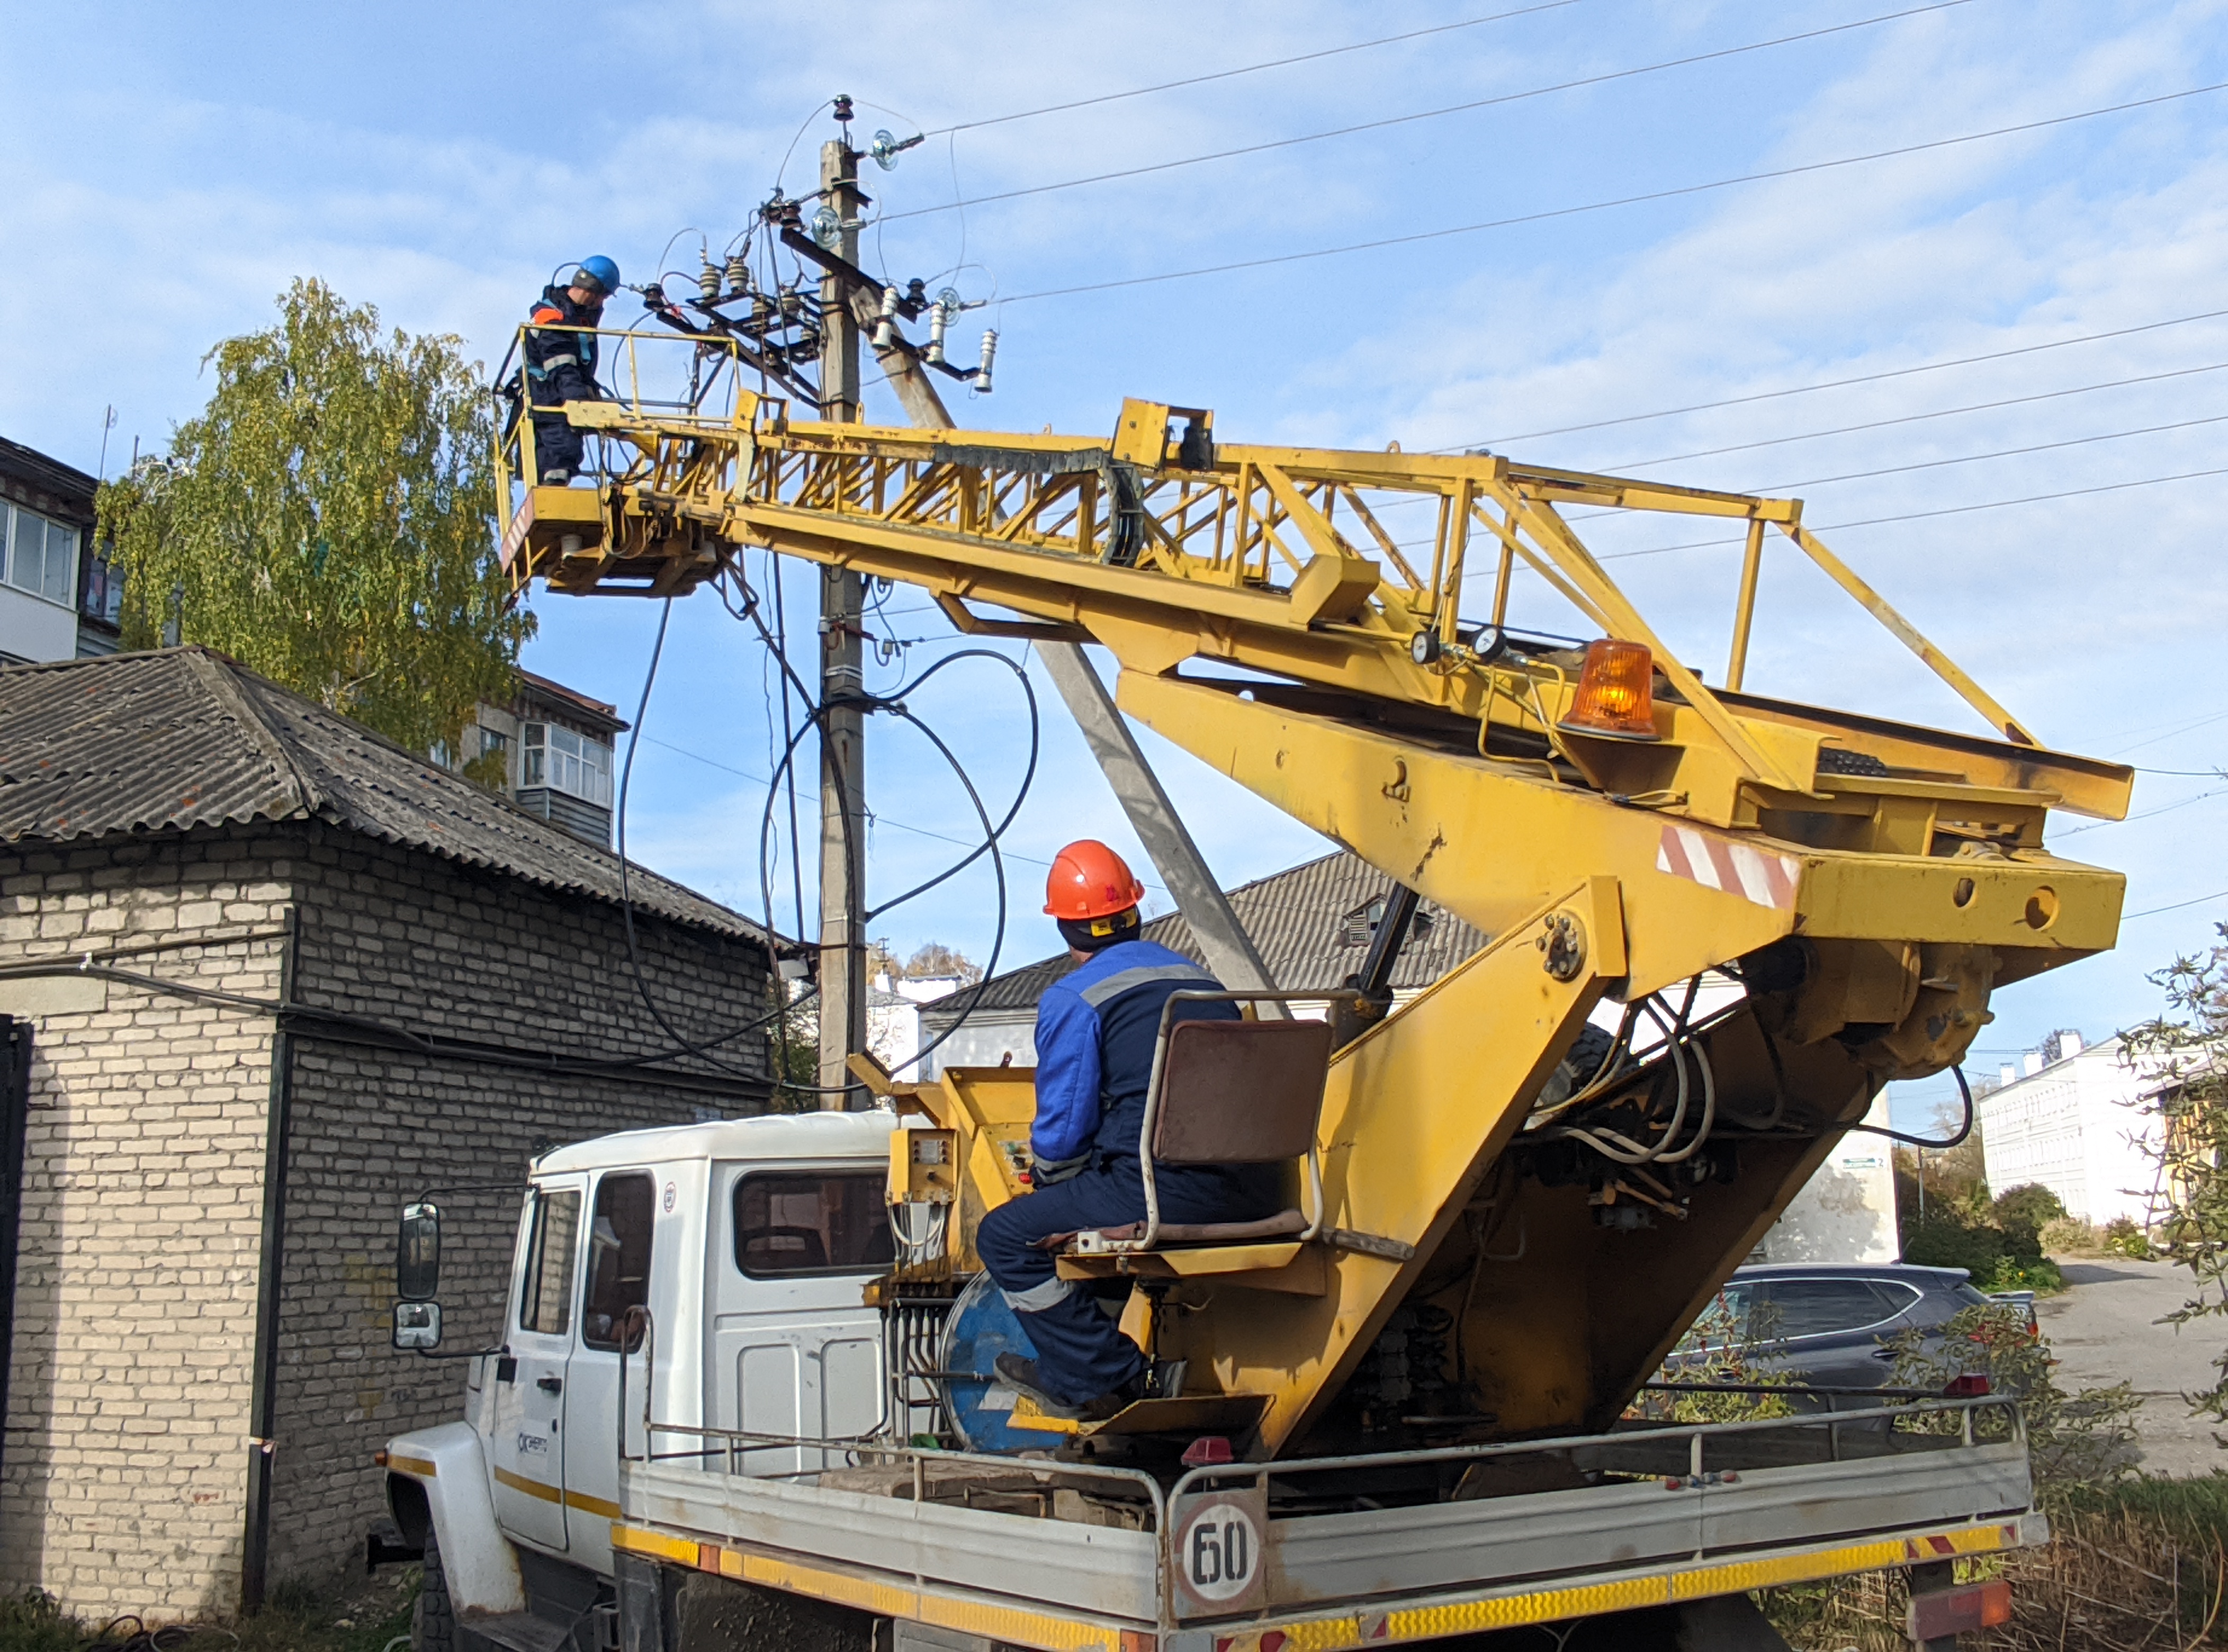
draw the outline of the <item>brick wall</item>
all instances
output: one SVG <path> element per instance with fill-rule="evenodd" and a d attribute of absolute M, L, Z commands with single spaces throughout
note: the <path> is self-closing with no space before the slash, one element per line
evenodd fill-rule
<path fill-rule="evenodd" d="M 272 1576 L 327 1572 L 361 1551 L 365 1531 L 383 1512 L 383 1481 L 370 1456 L 399 1431 L 456 1420 L 463 1414 L 463 1367 L 394 1353 L 387 1344 L 398 1206 L 430 1187 L 522 1181 L 533 1149 L 628 1128 L 749 1111 L 751 1103 L 624 1079 L 563 1079 L 343 1043 L 294 1034 L 272 1562 Z M 627 964 L 621 914 L 609 905 L 472 871 L 433 857 L 334 832 L 307 846 L 297 872 L 302 909 L 297 994 L 302 1000 L 460 1037 L 587 1056 L 649 1055 L 670 1043 L 644 1009 Z M 682 1032 L 699 1038 L 765 1012 L 765 957 L 758 945 L 682 928 L 637 912 L 637 945 L 659 1005 Z M 471 1349 L 497 1333 L 521 1194 L 445 1196 L 445 1347 Z M 746 1037 L 727 1052 L 733 1064 L 762 1079 L 769 1070 L 764 1038 Z"/>
<path fill-rule="evenodd" d="M 88 1616 L 129 1610 L 176 1616 L 227 1610 L 237 1601 L 272 1027 L 265 1016 L 80 979 L 0 984 L 0 1004 L 34 1021 L 35 1041 L 0 1513 L 0 1585 L 46 1587 Z M 205 839 L 22 855 L 0 849 L 0 963 L 99 948 L 140 949 L 118 964 L 256 999 L 278 996 L 281 929 L 290 901 L 285 865 L 253 843 Z"/>
<path fill-rule="evenodd" d="M 36 1043 L 0 1517 L 0 1587 L 42 1586 L 86 1616 L 129 1610 L 172 1617 L 232 1610 L 240 1579 L 275 1022 L 270 1016 L 78 979 L 0 983 L 0 1010 L 32 1016 Z M 0 963 L 130 948 L 117 966 L 267 1002 L 279 997 L 286 928 L 296 925 L 296 1001 L 458 1038 L 590 1058 L 650 1055 L 668 1045 L 637 996 L 617 909 L 311 823 L 39 852 L 0 849 Z M 628 1127 L 749 1111 L 751 1101 L 624 1077 L 561 1075 L 368 1046 L 299 1026 L 286 1039 L 287 1150 L 269 1576 L 319 1575 L 345 1566 L 384 1505 L 370 1454 L 393 1433 L 461 1414 L 461 1367 L 394 1354 L 387 1345 L 394 1215 L 400 1201 L 435 1184 L 520 1181 L 532 1149 Z M 660 1006 L 697 1037 L 764 1013 L 767 966 L 758 946 L 637 915 L 637 943 Z M 443 1291 L 457 1348 L 492 1332 L 509 1258 L 516 1194 L 451 1197 Z M 763 1078 L 768 1047 L 758 1034 L 726 1047 L 732 1064 Z"/>

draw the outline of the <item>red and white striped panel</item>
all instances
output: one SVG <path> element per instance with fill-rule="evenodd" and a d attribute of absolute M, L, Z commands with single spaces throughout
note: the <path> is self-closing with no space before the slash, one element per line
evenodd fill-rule
<path fill-rule="evenodd" d="M 1666 825 L 1661 833 L 1656 869 L 1778 911 L 1793 908 L 1799 868 L 1797 861 L 1685 826 Z"/>

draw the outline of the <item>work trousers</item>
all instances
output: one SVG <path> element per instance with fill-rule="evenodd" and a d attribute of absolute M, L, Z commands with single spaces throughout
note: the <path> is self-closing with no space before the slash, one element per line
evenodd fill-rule
<path fill-rule="evenodd" d="M 532 417 L 535 457 L 535 481 L 553 483 L 569 479 L 579 471 L 585 451 L 585 436 L 560 413 L 547 414 L 537 412 Z M 561 401 L 563 397 L 536 386 L 535 405 L 548 405 L 546 400 Z"/>
<path fill-rule="evenodd" d="M 1038 1244 L 1050 1235 L 1142 1222 L 1147 1215 L 1141 1169 L 1135 1158 L 1103 1156 L 1079 1175 L 1010 1201 L 984 1215 L 976 1233 L 976 1247 L 985 1267 L 1016 1312 L 1035 1349 L 1040 1376 L 1049 1393 L 1069 1404 L 1081 1405 L 1121 1387 L 1140 1373 L 1144 1356 L 1081 1284 L 1057 1277 L 1053 1257 Z M 1156 1179 L 1162 1220 L 1189 1223 L 1254 1220 L 1282 1208 L 1282 1177 L 1277 1166 L 1158 1168 Z"/>

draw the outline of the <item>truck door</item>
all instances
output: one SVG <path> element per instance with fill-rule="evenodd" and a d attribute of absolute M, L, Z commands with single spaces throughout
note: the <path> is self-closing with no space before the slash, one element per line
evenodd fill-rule
<path fill-rule="evenodd" d="M 497 1361 L 490 1444 L 496 1515 L 505 1531 L 523 1542 L 554 1553 L 566 1550 L 564 1389 L 573 1338 L 572 1310 L 581 1240 L 580 1219 L 585 1177 L 556 1177 L 537 1184 L 530 1198 L 506 1342 L 509 1354 Z"/>
<path fill-rule="evenodd" d="M 640 1453 L 642 1385 L 648 1376 L 640 1357 L 642 1333 L 627 1323 L 628 1310 L 648 1303 L 657 1206 L 653 1176 L 647 1169 L 603 1172 L 595 1182 L 588 1226 L 579 1330 L 566 1375 L 566 1419 L 573 1446 L 566 1454 L 564 1486 L 572 1554 L 579 1563 L 599 1572 L 609 1572 L 610 1522 L 618 1515 L 616 1422 L 622 1352 L 637 1356 L 630 1373 L 628 1449 Z"/>
<path fill-rule="evenodd" d="M 885 1205 L 886 1170 L 855 1163 L 825 1167 L 791 1164 L 721 1167 L 720 1188 L 727 1242 L 714 1250 L 714 1391 L 724 1425 L 750 1431 L 813 1439 L 855 1437 L 870 1431 L 880 1419 L 884 1386 L 880 1314 L 861 1305 L 861 1286 L 895 1259 Z M 837 1464 L 843 1453 L 808 1447 L 767 1447 L 744 1453 L 744 1472 L 762 1476 L 798 1472 Z"/>

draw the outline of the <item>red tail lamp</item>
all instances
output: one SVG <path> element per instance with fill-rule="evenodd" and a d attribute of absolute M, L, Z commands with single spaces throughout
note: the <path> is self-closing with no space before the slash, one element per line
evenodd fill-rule
<path fill-rule="evenodd" d="M 1943 1389 L 1943 1398 L 1960 1399 L 1988 1397 L 1992 1393 L 1992 1381 L 1986 1373 L 1969 1373 L 1953 1377 Z"/>
<path fill-rule="evenodd" d="M 1644 644 L 1606 637 L 1589 644 L 1573 702 L 1558 727 L 1578 733 L 1624 740 L 1656 740 L 1653 711 L 1653 660 L 1650 650 Z"/>

